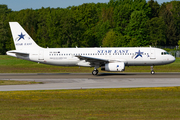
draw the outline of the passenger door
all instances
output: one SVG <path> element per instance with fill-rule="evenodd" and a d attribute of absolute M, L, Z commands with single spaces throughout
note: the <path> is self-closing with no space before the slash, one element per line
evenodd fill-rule
<path fill-rule="evenodd" d="M 156 54 L 155 51 L 156 53 L 155 49 L 151 48 L 150 49 L 150 59 L 156 59 Z"/>

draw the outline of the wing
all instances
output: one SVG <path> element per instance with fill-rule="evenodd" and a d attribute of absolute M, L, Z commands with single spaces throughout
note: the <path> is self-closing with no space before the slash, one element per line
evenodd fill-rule
<path fill-rule="evenodd" d="M 109 63 L 109 60 L 105 59 L 96 58 L 92 57 L 82 56 L 78 55 L 80 56 L 75 56 L 77 57 L 81 60 L 85 60 L 86 62 L 90 62 L 90 65 L 94 66 L 97 65 L 101 66 L 107 63 Z"/>

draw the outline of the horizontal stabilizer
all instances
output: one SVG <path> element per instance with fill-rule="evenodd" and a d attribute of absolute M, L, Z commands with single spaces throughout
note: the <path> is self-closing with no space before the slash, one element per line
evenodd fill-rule
<path fill-rule="evenodd" d="M 24 55 L 28 55 L 30 54 L 22 51 L 13 50 L 11 51 L 7 51 L 7 55 L 9 53 L 20 54 Z"/>

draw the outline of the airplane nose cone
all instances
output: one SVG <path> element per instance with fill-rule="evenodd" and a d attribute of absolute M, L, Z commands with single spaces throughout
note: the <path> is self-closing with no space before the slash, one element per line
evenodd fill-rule
<path fill-rule="evenodd" d="M 172 63 L 176 60 L 174 56 L 170 56 L 172 57 L 168 60 Z"/>

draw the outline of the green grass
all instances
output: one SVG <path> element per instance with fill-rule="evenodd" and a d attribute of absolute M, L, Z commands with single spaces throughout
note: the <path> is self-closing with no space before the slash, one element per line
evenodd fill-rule
<path fill-rule="evenodd" d="M 0 55 L 0 73 L 79 73 L 91 73 L 94 68 L 84 67 L 69 67 L 59 66 L 55 66 L 40 64 L 33 62 L 19 59 L 4 55 Z M 155 66 L 154 69 L 157 72 L 180 72 L 180 58 L 176 58 L 176 60 L 174 63 L 166 65 L 159 66 Z M 125 72 L 150 72 L 150 66 L 133 66 L 127 67 L 126 65 L 126 69 Z M 99 72 L 103 72 L 105 71 L 101 71 Z"/>
<path fill-rule="evenodd" d="M 167 87 L 165 88 L 134 88 L 128 89 L 124 88 L 116 89 L 104 89 L 70 90 L 63 90 L 41 91 L 20 91 L 4 92 L 0 92 L 0 120 L 29 120 L 33 119 L 38 120 L 45 120 L 49 119 L 53 120 L 111 120 L 128 119 L 132 120 L 137 119 L 173 119 L 180 119 L 180 87 Z"/>
<path fill-rule="evenodd" d="M 71 73 L 76 72 L 88 72 L 92 71 L 92 68 L 84 67 L 74 67 L 58 66 L 54 66 L 50 65 L 40 64 L 33 62 L 25 60 L 19 59 L 12 57 L 4 55 L 0 55 L 0 73 L 50 73 L 48 72 L 53 73 L 62 73 L 73 72 Z"/>
<path fill-rule="evenodd" d="M 42 82 L 28 81 L 22 81 L 8 80 L 0 80 L 0 86 L 3 85 L 20 85 L 33 84 L 44 84 Z"/>

